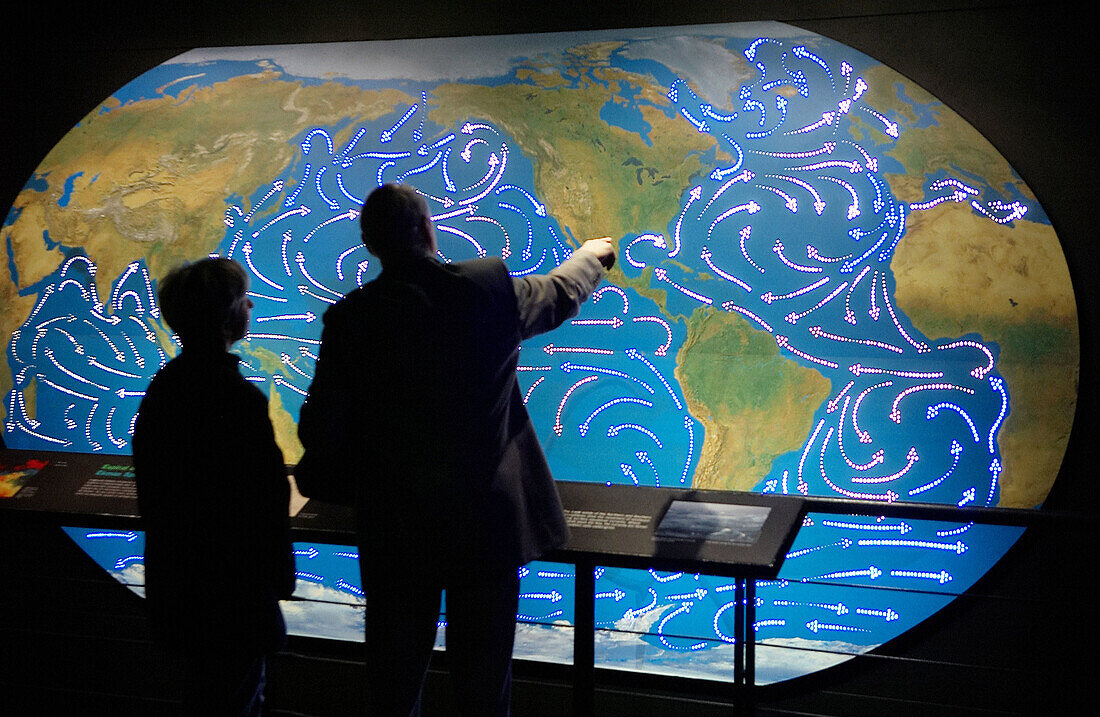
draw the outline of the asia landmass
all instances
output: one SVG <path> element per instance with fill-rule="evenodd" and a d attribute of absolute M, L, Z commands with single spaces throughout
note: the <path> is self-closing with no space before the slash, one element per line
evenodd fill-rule
<path fill-rule="evenodd" d="M 291 140 L 308 127 L 368 122 L 416 101 L 398 90 L 367 90 L 334 82 L 314 85 L 283 79 L 282 73 L 262 64 L 257 73 L 236 77 L 204 87 L 193 84 L 155 98 L 124 102 L 113 97 L 91 112 L 42 160 L 36 177 L 14 202 L 14 220 L 2 229 L 12 269 L 0 281 L 0 300 L 6 308 L 0 316 L 0 332 L 9 335 L 22 324 L 38 297 L 18 293 L 55 271 L 72 248 L 81 247 L 96 266 L 96 290 L 100 297 L 109 296 L 112 285 L 135 258 L 142 257 L 155 279 L 180 262 L 201 257 L 214 250 L 225 235 L 224 215 L 227 197 L 247 197 L 283 173 L 297 154 Z M 277 439 L 287 455 L 300 453 L 292 419 L 279 416 Z M 0 391 L 5 394 L 13 388 L 10 374 L 0 376 Z M 162 347 L 172 356 L 177 348 L 166 336 L 158 333 Z"/>

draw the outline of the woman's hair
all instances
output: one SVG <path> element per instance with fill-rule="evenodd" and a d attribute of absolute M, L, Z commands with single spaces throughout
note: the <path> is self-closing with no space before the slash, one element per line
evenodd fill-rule
<path fill-rule="evenodd" d="M 218 345 L 227 340 L 231 342 L 242 338 L 247 330 L 248 315 L 244 305 L 247 300 L 248 277 L 243 268 L 234 260 L 218 257 L 211 257 L 187 264 L 173 270 L 160 280 L 158 294 L 162 316 L 171 329 L 176 332 L 184 345 Z"/>

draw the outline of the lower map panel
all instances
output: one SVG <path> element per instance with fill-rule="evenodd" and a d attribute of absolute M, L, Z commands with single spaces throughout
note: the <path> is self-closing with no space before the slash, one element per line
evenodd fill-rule
<path fill-rule="evenodd" d="M 919 622 L 951 602 L 966 586 L 924 576 L 920 588 L 909 590 L 886 584 L 895 570 L 872 568 L 860 574 L 800 577 L 798 539 L 777 580 L 756 582 L 756 684 L 768 684 L 796 678 L 841 663 L 879 646 L 912 621 Z M 734 588 L 731 579 L 697 574 L 597 567 L 595 575 L 595 662 L 597 667 L 726 682 L 733 681 Z M 356 546 L 295 542 L 297 581 L 293 599 L 282 603 L 289 634 L 308 637 L 362 642 L 365 607 Z M 520 569 L 521 583 L 514 656 L 518 659 L 572 665 L 576 573 L 572 565 L 536 561 Z M 63 530 L 105 571 L 144 598 L 144 533 L 68 527 Z M 1019 529 L 1001 529 L 1007 545 L 1014 541 Z M 437 631 L 436 649 L 445 648 L 446 629 Z M 441 603 L 440 626 L 446 627 L 446 596 Z"/>

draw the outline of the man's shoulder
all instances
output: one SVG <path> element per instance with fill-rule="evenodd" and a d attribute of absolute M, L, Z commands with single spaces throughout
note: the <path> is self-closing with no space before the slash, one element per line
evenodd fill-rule
<path fill-rule="evenodd" d="M 514 295 L 513 280 L 504 262 L 498 257 L 485 257 L 447 264 L 446 267 L 457 276 L 478 286 L 481 290 L 493 295 L 501 294 Z"/>
<path fill-rule="evenodd" d="M 431 260 L 387 272 L 350 292 L 325 311 L 326 321 L 333 321 L 350 314 L 354 315 L 364 306 L 376 301 L 385 301 L 395 297 L 406 298 L 411 288 L 415 291 L 425 290 L 430 291 L 431 287 L 447 286 L 446 276 L 471 281 L 483 285 L 505 285 L 511 288 L 511 277 L 504 261 L 498 257 L 483 257 L 446 263 Z"/>
<path fill-rule="evenodd" d="M 389 325 L 396 319 L 419 321 L 428 316 L 437 315 L 440 309 L 469 306 L 471 301 L 477 305 L 515 305 L 515 290 L 507 266 L 498 256 L 444 263 L 433 261 L 389 271 L 350 292 L 326 310 L 322 318 L 325 329 L 332 333 L 358 332 L 379 322 Z"/>
<path fill-rule="evenodd" d="M 450 263 L 443 265 L 461 274 L 498 278 L 508 275 L 507 267 L 501 258 L 493 256 L 484 257 Z"/>
<path fill-rule="evenodd" d="M 514 281 L 505 263 L 498 257 L 485 257 L 455 263 L 451 265 L 460 276 L 478 287 L 477 294 L 498 310 L 502 307 L 512 307 L 506 313 L 515 314 L 516 299 Z"/>
<path fill-rule="evenodd" d="M 369 300 L 369 296 L 372 292 L 374 280 L 353 290 L 327 308 L 322 315 L 323 324 L 327 326 L 339 323 L 355 311 L 355 307 Z"/>

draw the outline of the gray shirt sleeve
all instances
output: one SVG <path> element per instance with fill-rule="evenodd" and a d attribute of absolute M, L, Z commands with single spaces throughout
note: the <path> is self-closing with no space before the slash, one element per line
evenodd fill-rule
<path fill-rule="evenodd" d="M 521 277 L 513 280 L 517 301 L 521 334 L 524 339 L 552 330 L 569 318 L 577 314 L 581 305 L 589 297 L 606 273 L 598 258 L 588 250 L 576 250 L 570 258 L 546 274 Z"/>

